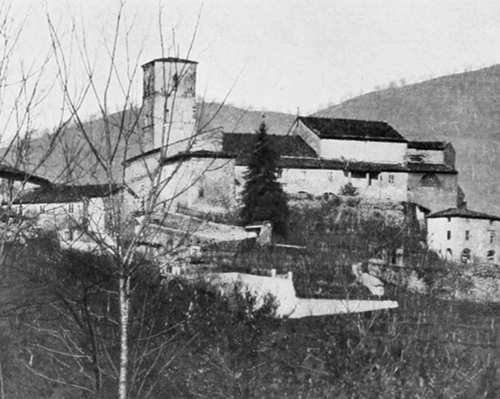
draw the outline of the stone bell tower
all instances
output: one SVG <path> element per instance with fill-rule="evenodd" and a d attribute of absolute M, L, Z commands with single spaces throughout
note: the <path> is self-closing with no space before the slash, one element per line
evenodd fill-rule
<path fill-rule="evenodd" d="M 152 149 L 163 148 L 168 157 L 191 149 L 196 131 L 196 74 L 197 62 L 189 60 L 169 57 L 155 59 L 143 65 L 143 125 L 146 141 L 152 143 Z"/>

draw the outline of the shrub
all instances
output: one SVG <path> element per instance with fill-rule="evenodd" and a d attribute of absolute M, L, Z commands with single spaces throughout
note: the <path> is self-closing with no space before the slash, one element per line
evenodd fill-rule
<path fill-rule="evenodd" d="M 341 187 L 340 191 L 340 195 L 349 196 L 357 196 L 359 192 L 358 188 L 357 188 L 350 182 L 349 182 L 342 187 Z"/>

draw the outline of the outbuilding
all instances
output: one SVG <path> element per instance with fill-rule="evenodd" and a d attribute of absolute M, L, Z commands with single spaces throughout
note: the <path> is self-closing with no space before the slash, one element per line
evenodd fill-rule
<path fill-rule="evenodd" d="M 429 249 L 433 250 L 440 256 L 447 259 L 464 263 L 477 262 L 499 263 L 499 241 L 497 235 L 500 228 L 500 217 L 480 212 L 473 211 L 465 208 L 452 208 L 433 213 L 427 216 L 427 241 Z"/>

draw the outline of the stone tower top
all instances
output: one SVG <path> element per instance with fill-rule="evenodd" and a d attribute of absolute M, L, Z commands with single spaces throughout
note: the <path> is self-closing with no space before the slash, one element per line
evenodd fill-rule
<path fill-rule="evenodd" d="M 143 102 L 144 130 L 148 140 L 152 142 L 153 148 L 165 147 L 165 153 L 169 155 L 189 150 L 195 135 L 196 75 L 197 62 L 180 58 L 169 57 L 153 59 L 142 66 L 144 75 L 143 88 Z"/>

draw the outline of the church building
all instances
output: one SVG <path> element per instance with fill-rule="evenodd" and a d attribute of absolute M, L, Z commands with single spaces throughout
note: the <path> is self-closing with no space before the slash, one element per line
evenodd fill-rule
<path fill-rule="evenodd" d="M 458 190 L 454 150 L 450 143 L 435 141 L 409 141 L 386 122 L 298 116 L 289 130 L 270 136 L 271 143 L 280 156 L 279 165 L 282 170 L 280 181 L 288 194 L 307 193 L 315 197 L 328 193 L 338 194 L 341 188 L 348 183 L 354 185 L 362 197 L 399 202 L 411 202 L 434 211 L 456 207 Z M 144 77 L 143 96 L 144 134 L 151 136 L 153 147 L 126 160 L 126 180 L 130 187 L 138 196 L 142 206 L 151 199 L 150 187 L 159 187 L 157 194 L 164 209 L 181 206 L 208 212 L 224 212 L 236 207 L 244 181 L 244 175 L 256 135 L 252 131 L 245 134 L 220 131 L 204 133 L 196 123 L 196 62 L 177 58 L 160 58 L 143 65 Z"/>

